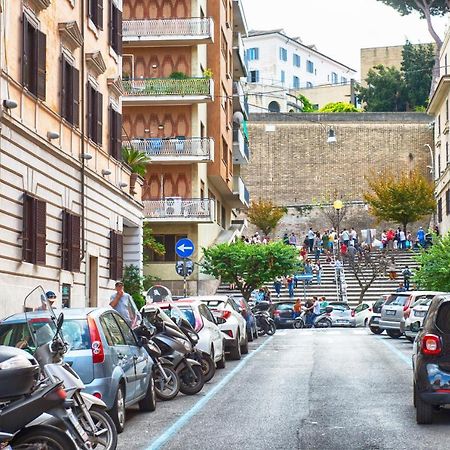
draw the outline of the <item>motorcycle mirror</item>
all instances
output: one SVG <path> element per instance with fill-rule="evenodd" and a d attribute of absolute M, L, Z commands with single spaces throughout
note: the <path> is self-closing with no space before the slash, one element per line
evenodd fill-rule
<path fill-rule="evenodd" d="M 58 317 L 57 320 L 57 326 L 56 333 L 54 334 L 58 334 L 60 331 L 64 322 L 64 314 L 61 312 Z"/>
<path fill-rule="evenodd" d="M 226 322 L 226 320 L 225 319 L 221 317 L 217 317 L 216 319 L 216 323 L 219 325 L 227 323 Z"/>

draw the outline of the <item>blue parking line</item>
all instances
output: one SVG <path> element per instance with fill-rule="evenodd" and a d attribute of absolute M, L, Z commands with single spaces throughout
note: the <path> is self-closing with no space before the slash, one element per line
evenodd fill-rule
<path fill-rule="evenodd" d="M 202 398 L 197 402 L 183 415 L 177 420 L 154 441 L 150 445 L 146 450 L 159 450 L 170 440 L 204 407 L 234 376 L 241 371 L 251 358 L 261 351 L 273 338 L 273 336 L 271 336 L 259 347 L 247 356 L 229 373 Z"/>
<path fill-rule="evenodd" d="M 385 338 L 380 336 L 378 339 L 385 345 L 393 352 L 404 362 L 411 368 L 412 366 L 412 362 L 411 358 L 409 358 L 394 346 Z"/>

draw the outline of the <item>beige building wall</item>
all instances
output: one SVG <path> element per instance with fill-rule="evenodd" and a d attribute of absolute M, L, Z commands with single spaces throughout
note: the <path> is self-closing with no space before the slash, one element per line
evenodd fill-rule
<path fill-rule="evenodd" d="M 305 96 L 312 104 L 317 105 L 318 109 L 319 109 L 329 103 L 336 102 L 345 102 L 354 104 L 355 99 L 354 88 L 354 83 L 348 83 L 350 84 L 321 86 L 295 91 L 291 91 L 291 94 L 297 96 L 301 94 Z"/>

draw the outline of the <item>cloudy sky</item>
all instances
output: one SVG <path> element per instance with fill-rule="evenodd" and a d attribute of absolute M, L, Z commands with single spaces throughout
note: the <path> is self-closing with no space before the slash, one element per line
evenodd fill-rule
<path fill-rule="evenodd" d="M 418 14 L 402 17 L 393 9 L 376 0 L 242 0 L 245 11 L 249 29 L 268 29 L 283 28 L 289 36 L 300 36 L 304 44 L 316 44 L 319 51 L 353 68 L 359 72 L 359 54 L 360 48 L 394 45 L 403 45 L 407 39 L 414 43 L 421 43 L 432 42 L 426 26 L 426 21 L 419 18 Z M 443 38 L 448 18 L 434 18 L 436 29 Z"/>

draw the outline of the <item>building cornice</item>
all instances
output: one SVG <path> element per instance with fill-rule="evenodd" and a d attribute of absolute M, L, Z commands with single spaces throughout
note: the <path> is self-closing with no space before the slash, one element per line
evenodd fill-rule
<path fill-rule="evenodd" d="M 89 69 L 93 70 L 92 71 L 97 77 L 105 72 L 107 67 L 105 62 L 102 56 L 100 51 L 95 52 L 91 53 L 86 53 L 86 63 Z"/>
<path fill-rule="evenodd" d="M 123 80 L 119 77 L 115 78 L 108 78 L 107 81 L 108 88 L 111 93 L 116 97 L 118 98 L 124 95 L 124 90 L 122 81 Z"/>
<path fill-rule="evenodd" d="M 76 21 L 72 21 L 70 22 L 58 23 L 58 29 L 60 33 L 61 37 L 63 41 L 72 51 L 81 46 L 83 42 L 83 38 L 80 30 Z"/>
<path fill-rule="evenodd" d="M 39 12 L 49 7 L 51 3 L 51 0 L 26 0 L 26 5 L 27 5 L 32 9 L 37 12 Z"/>
<path fill-rule="evenodd" d="M 437 115 L 442 105 L 445 100 L 449 95 L 450 89 L 450 75 L 443 75 L 440 79 L 431 99 L 427 111 L 428 113 L 434 116 Z"/>

